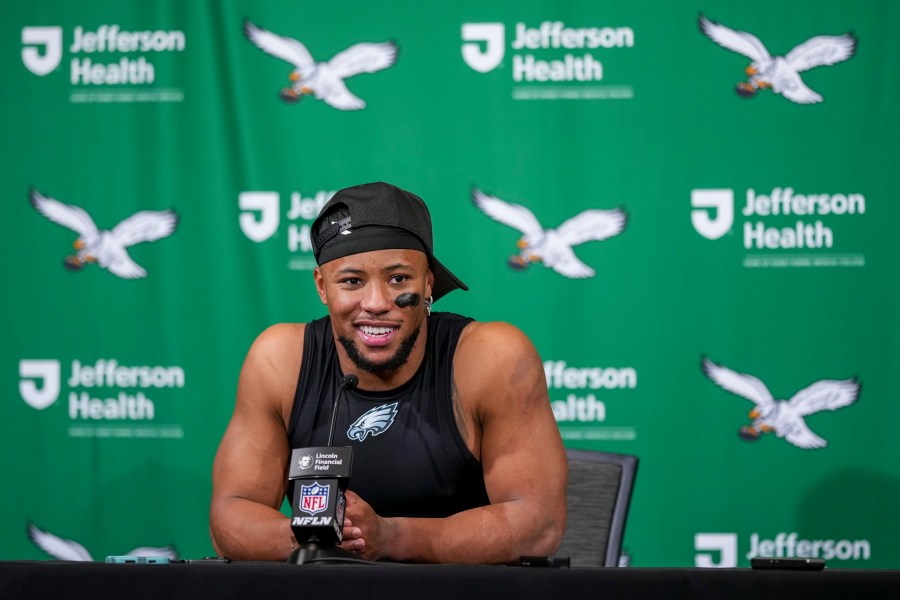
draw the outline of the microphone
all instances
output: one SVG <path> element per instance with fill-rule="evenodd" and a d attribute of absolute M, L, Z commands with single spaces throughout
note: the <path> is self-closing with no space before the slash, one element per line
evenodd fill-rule
<path fill-rule="evenodd" d="M 345 390 L 353 390 L 358 384 L 360 379 L 354 374 L 347 374 L 342 378 L 332 402 L 332 415 L 327 446 L 299 448 L 292 451 L 288 480 L 294 486 L 291 507 L 291 528 L 299 545 L 288 558 L 289 563 L 299 564 L 327 560 L 361 560 L 354 555 L 338 547 L 343 537 L 343 525 L 346 502 L 345 494 L 349 481 L 352 459 L 352 446 L 332 446 L 340 399 Z"/>
<path fill-rule="evenodd" d="M 358 377 L 354 374 L 346 374 L 342 380 L 339 386 L 332 403 L 332 417 L 327 445 L 332 447 L 333 441 L 333 437 L 337 414 L 339 400 L 344 390 L 352 391 L 358 385 L 359 381 Z"/>

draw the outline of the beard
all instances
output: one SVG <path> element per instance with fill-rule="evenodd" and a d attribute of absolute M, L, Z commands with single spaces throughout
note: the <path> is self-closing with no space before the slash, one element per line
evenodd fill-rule
<path fill-rule="evenodd" d="M 407 337 L 402 340 L 395 353 L 384 362 L 375 362 L 363 356 L 355 342 L 346 337 L 340 335 L 338 339 L 353 364 L 361 370 L 380 376 L 389 375 L 400 369 L 408 360 L 421 330 L 421 324 Z"/>

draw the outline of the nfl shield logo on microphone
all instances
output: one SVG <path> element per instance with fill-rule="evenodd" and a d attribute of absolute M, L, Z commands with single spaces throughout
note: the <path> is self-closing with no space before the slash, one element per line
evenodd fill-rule
<path fill-rule="evenodd" d="M 300 510 L 309 514 L 314 515 L 325 510 L 328 505 L 329 487 L 320 485 L 317 481 L 311 485 L 301 485 L 301 491 L 299 507 Z"/>

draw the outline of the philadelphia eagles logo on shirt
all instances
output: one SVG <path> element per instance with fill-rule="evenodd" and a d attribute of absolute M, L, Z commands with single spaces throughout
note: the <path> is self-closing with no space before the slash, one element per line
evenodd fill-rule
<path fill-rule="evenodd" d="M 398 401 L 390 404 L 386 404 L 372 409 L 366 412 L 357 419 L 349 428 L 347 432 L 348 438 L 357 440 L 363 442 L 369 434 L 376 436 L 386 431 L 393 423 L 398 411 Z"/>

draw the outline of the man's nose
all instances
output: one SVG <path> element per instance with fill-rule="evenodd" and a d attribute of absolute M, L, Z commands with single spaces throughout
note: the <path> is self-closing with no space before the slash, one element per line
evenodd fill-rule
<path fill-rule="evenodd" d="M 390 296 L 389 292 L 385 286 L 370 282 L 365 288 L 364 294 L 361 304 L 362 309 L 372 314 L 381 314 L 389 311 L 393 300 Z"/>

